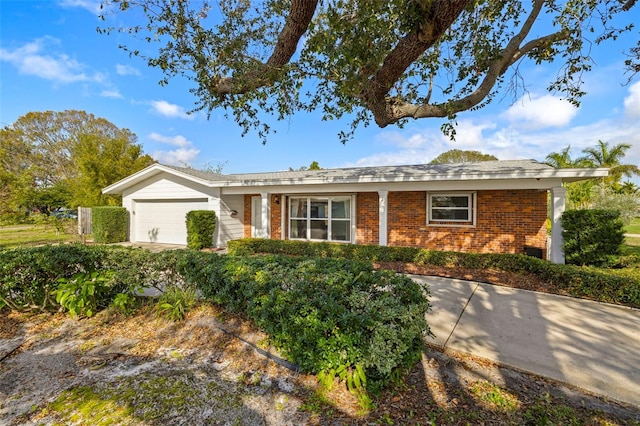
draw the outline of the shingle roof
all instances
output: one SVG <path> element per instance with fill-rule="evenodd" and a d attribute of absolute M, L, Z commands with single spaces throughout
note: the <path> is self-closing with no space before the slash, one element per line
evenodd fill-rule
<path fill-rule="evenodd" d="M 492 161 L 446 164 L 429 164 L 386 166 L 345 168 L 293 171 L 282 171 L 255 173 L 231 174 L 219 174 L 188 168 L 172 166 L 166 166 L 201 179 L 212 182 L 227 181 L 274 181 L 293 180 L 323 180 L 332 181 L 343 180 L 348 181 L 359 180 L 363 178 L 394 181 L 400 178 L 410 177 L 414 180 L 429 180 L 429 177 L 459 175 L 464 176 L 501 174 L 528 174 L 553 169 L 551 166 L 532 160 L 515 160 L 511 161 Z"/>
<path fill-rule="evenodd" d="M 177 174 L 210 187 L 234 188 L 263 188 L 279 186 L 341 184 L 382 184 L 463 181 L 499 180 L 506 181 L 518 180 L 522 182 L 545 179 L 559 179 L 562 183 L 598 177 L 607 176 L 608 169 L 591 169 L 587 168 L 571 169 L 557 169 L 534 160 L 511 160 L 509 161 L 493 161 L 447 164 L 427 164 L 344 168 L 235 174 L 220 174 L 189 168 L 155 164 L 105 188 L 104 193 L 121 193 L 123 189 L 143 181 L 149 177 L 163 171 Z"/>

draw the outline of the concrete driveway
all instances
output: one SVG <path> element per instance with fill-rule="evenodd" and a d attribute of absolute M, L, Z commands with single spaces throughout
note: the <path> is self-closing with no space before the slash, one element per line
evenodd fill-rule
<path fill-rule="evenodd" d="M 443 349 L 470 354 L 514 368 L 556 380 L 604 396 L 640 407 L 640 310 L 579 299 L 447 278 L 411 276 L 414 280 L 430 284 L 433 309 L 426 317 L 436 337 L 427 342 Z"/>
<path fill-rule="evenodd" d="M 152 252 L 156 253 L 167 250 L 186 249 L 187 247 L 186 245 L 170 244 L 153 243 L 131 242 L 122 242 L 118 243 L 114 243 L 114 245 L 118 245 L 126 247 L 141 248 L 146 249 Z"/>

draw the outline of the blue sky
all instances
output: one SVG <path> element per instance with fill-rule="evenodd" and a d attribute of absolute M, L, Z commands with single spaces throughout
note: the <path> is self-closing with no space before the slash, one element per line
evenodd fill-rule
<path fill-rule="evenodd" d="M 9 1 L 0 0 L 0 126 L 9 125 L 22 115 L 32 111 L 76 109 L 88 112 L 134 132 L 145 152 L 165 164 L 186 164 L 196 167 L 224 165 L 223 173 L 236 173 L 283 170 L 305 166 L 316 160 L 323 168 L 378 165 L 426 163 L 441 153 L 451 149 L 477 150 L 495 155 L 500 159 L 534 159 L 543 161 L 547 154 L 571 144 L 573 156 L 579 156 L 581 149 L 595 145 L 599 139 L 615 144 L 623 142 L 633 145 L 626 158 L 627 162 L 640 164 L 640 76 L 625 86 L 628 76 L 624 74 L 622 50 L 635 44 L 636 31 L 614 43 L 593 47 L 594 70 L 584 77 L 587 94 L 578 109 L 545 90 L 551 77 L 558 72 L 558 65 L 533 66 L 529 64 L 522 67 L 529 93 L 515 101 L 509 96 L 498 96 L 490 106 L 478 111 L 459 114 L 456 141 L 451 141 L 440 132 L 441 119 L 422 119 L 408 123 L 403 129 L 370 127 L 358 130 L 354 139 L 343 146 L 336 135 L 342 130 L 348 130 L 349 120 L 322 122 L 319 114 L 300 114 L 276 125 L 277 131 L 264 146 L 255 134 L 241 135 L 241 129 L 220 111 L 214 111 L 209 120 L 201 113 L 187 115 L 196 100 L 189 92 L 190 82 L 174 78 L 166 87 L 159 86 L 160 72 L 147 67 L 143 60 L 130 57 L 117 45 L 133 41 L 122 34 L 100 35 L 95 29 L 103 24 L 98 18 L 98 0 Z M 116 16 L 111 23 L 117 25 L 124 16 Z"/>

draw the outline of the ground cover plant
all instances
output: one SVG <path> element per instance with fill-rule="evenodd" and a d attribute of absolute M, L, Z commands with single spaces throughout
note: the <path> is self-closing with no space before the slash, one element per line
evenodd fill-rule
<path fill-rule="evenodd" d="M 410 368 L 418 360 L 424 337 L 430 332 L 424 318 L 429 306 L 427 301 L 428 291 L 406 277 L 387 271 L 376 272 L 370 263 L 331 259 L 299 259 L 281 256 L 241 257 L 227 257 L 222 276 L 214 276 L 201 286 L 205 296 L 235 312 L 244 313 L 269 334 L 272 343 L 305 372 L 322 373 L 330 382 L 335 377 L 343 378 L 357 394 L 361 388 L 377 392 L 401 372 Z"/>

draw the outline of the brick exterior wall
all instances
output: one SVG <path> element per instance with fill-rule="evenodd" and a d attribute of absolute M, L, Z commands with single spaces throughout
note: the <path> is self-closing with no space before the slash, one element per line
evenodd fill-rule
<path fill-rule="evenodd" d="M 426 224 L 427 212 L 427 192 L 420 191 L 388 192 L 388 245 L 393 246 L 410 246 L 438 250 L 448 250 L 465 252 L 498 253 L 523 253 L 525 246 L 543 249 L 543 258 L 546 258 L 546 243 L 547 195 L 546 191 L 532 190 L 498 190 L 494 191 L 477 191 L 476 227 L 435 226 Z M 378 202 L 379 196 L 377 192 L 358 192 L 356 196 L 356 244 L 379 244 L 379 211 Z M 286 198 L 280 194 L 271 194 L 271 239 L 280 239 L 282 234 L 282 215 L 281 206 L 275 203 L 276 195 L 280 198 L 280 203 L 284 203 Z M 244 233 L 246 238 L 251 236 L 251 197 L 257 195 L 245 195 Z"/>
<path fill-rule="evenodd" d="M 271 212 L 270 233 L 270 239 L 282 239 L 282 204 L 285 203 L 285 197 L 281 194 L 271 194 L 270 199 Z M 276 196 L 278 199 L 278 203 L 276 203 Z"/>
<path fill-rule="evenodd" d="M 379 197 L 378 193 L 367 192 L 365 193 L 356 193 L 356 244 L 378 244 L 379 240 L 379 207 L 378 203 Z"/>
<path fill-rule="evenodd" d="M 547 196 L 546 191 L 530 190 L 502 190 L 498 191 L 477 191 L 477 221 L 475 227 L 426 226 L 427 208 L 426 192 L 390 192 L 388 198 L 388 245 L 393 246 L 412 246 L 430 249 L 488 253 L 523 253 L 525 246 L 535 247 L 543 250 L 543 259 L 546 255 L 546 242 Z"/>
<path fill-rule="evenodd" d="M 252 197 L 260 195 L 258 194 L 249 194 L 244 196 L 244 238 L 251 238 L 251 219 L 252 213 L 251 206 L 252 208 L 251 201 Z"/>

